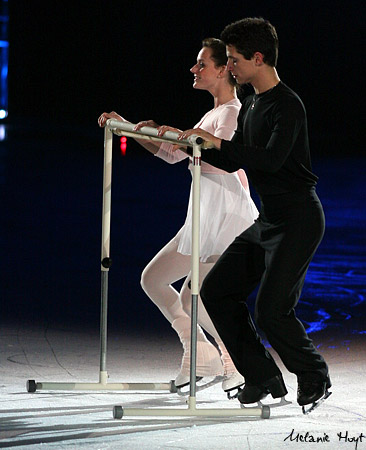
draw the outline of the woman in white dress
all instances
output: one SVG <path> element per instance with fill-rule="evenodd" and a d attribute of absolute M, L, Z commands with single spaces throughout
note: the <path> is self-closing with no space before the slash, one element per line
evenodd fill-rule
<path fill-rule="evenodd" d="M 200 284 L 221 254 L 235 237 L 251 225 L 259 214 L 250 196 L 247 179 L 243 170 L 233 173 L 228 173 L 202 162 L 201 171 L 200 216 Z M 191 321 L 190 317 L 191 297 L 190 289 L 191 249 L 191 192 L 185 223 L 173 239 L 164 246 L 145 268 L 142 274 L 141 285 L 148 296 L 159 308 L 177 333 L 182 343 L 184 350 L 180 372 L 175 379 L 176 386 L 181 387 L 189 384 Z M 193 88 L 209 91 L 214 98 L 214 108 L 205 114 L 195 127 L 201 128 L 222 139 L 230 139 L 234 132 L 238 115 L 241 105 L 236 95 L 236 83 L 226 68 L 226 49 L 224 43 L 218 39 L 210 38 L 204 40 L 195 65 L 190 70 L 194 76 Z M 223 375 L 222 389 L 227 392 L 236 388 L 244 383 L 244 378 L 236 369 L 200 299 L 198 309 L 197 346 L 197 361 L 196 376 L 201 377 Z M 169 163 L 175 163 L 190 157 L 186 153 L 167 143 L 148 142 L 136 139 L 144 148 Z M 167 131 L 181 131 L 175 128 L 167 126 L 158 126 L 153 120 L 138 122 L 136 129 L 146 126 L 158 127 L 160 136 Z M 114 112 L 102 114 L 97 121 L 102 128 L 109 118 L 125 121 L 123 117 Z M 179 293 L 172 284 L 182 278 L 186 278 Z M 218 349 L 207 338 L 202 328 L 214 338 Z M 192 165 L 189 159 L 189 170 Z"/>

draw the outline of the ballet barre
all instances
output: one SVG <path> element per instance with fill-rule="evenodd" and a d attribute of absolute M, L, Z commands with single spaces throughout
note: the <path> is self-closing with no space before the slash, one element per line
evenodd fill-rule
<path fill-rule="evenodd" d="M 186 416 L 228 417 L 245 416 L 265 418 L 270 418 L 270 406 L 263 405 L 254 407 L 236 408 L 200 408 L 196 409 L 196 362 L 197 340 L 197 314 L 199 290 L 200 225 L 200 186 L 201 164 L 201 150 L 212 148 L 213 144 L 196 135 L 189 136 L 187 140 L 178 140 L 179 133 L 168 131 L 162 136 L 158 136 L 158 129 L 151 127 L 142 127 L 139 131 L 134 130 L 135 124 L 109 119 L 104 129 L 103 199 L 102 212 L 101 272 L 100 344 L 100 359 L 99 382 L 90 383 L 46 382 L 27 381 L 27 391 L 32 393 L 38 390 L 79 390 L 83 391 L 94 390 L 110 391 L 119 390 L 144 390 L 148 391 L 165 390 L 172 393 L 178 392 L 173 380 L 168 383 L 108 383 L 107 360 L 107 322 L 108 300 L 108 275 L 112 262 L 110 256 L 111 195 L 112 181 L 112 157 L 113 135 L 121 135 L 158 142 L 166 142 L 177 145 L 193 148 L 192 161 L 192 223 L 191 286 L 191 341 L 190 364 L 190 379 L 189 396 L 187 402 L 189 408 L 125 408 L 117 404 L 113 409 L 113 417 L 118 420 L 125 416 Z"/>
<path fill-rule="evenodd" d="M 202 149 L 206 149 L 213 148 L 213 144 L 209 141 L 204 141 L 201 137 L 197 136 L 190 136 L 188 140 L 181 140 L 177 141 L 179 133 L 171 131 L 166 131 L 163 136 L 158 136 L 158 130 L 155 128 L 146 126 L 137 131 L 133 129 L 136 125 L 129 122 L 123 122 L 111 119 L 107 121 L 111 127 L 113 133 L 120 136 L 132 137 L 134 138 L 157 142 L 164 142 L 174 144 L 178 144 L 184 146 L 188 146 L 192 147 L 194 143 L 198 144 L 200 143 Z M 122 122 L 123 124 L 123 129 L 120 128 Z"/>

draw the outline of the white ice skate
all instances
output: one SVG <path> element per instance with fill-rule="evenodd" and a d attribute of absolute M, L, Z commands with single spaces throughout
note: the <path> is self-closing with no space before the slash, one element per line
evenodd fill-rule
<path fill-rule="evenodd" d="M 196 384 L 196 390 L 199 391 L 212 386 L 220 382 L 224 379 L 223 374 L 223 366 L 217 349 L 209 342 L 197 341 L 197 347 Z M 178 395 L 184 396 L 189 394 L 190 374 L 190 352 L 189 345 L 184 344 L 184 352 L 182 360 L 181 369 L 174 382 L 177 389 Z"/>
<path fill-rule="evenodd" d="M 245 383 L 244 377 L 238 372 L 236 371 L 228 374 L 226 373 L 223 380 L 222 384 L 222 388 L 227 394 L 228 399 L 232 399 L 237 398 L 239 391 L 240 387 Z"/>
<path fill-rule="evenodd" d="M 237 371 L 227 350 L 222 341 L 217 341 L 221 355 L 221 358 L 224 369 L 224 378 L 222 384 L 222 388 L 227 394 L 228 399 L 232 399 L 237 398 L 240 388 L 245 382 L 244 377 Z"/>
<path fill-rule="evenodd" d="M 207 388 L 223 380 L 223 374 L 224 370 L 219 353 L 215 346 L 207 339 L 200 326 L 197 326 L 196 368 L 196 379 L 199 383 L 196 387 L 197 391 Z M 190 344 L 191 339 L 190 318 L 186 317 L 179 317 L 172 322 L 172 327 L 177 333 L 183 346 L 184 351 L 180 371 L 174 381 L 175 386 L 179 395 L 189 395 L 190 373 Z"/>

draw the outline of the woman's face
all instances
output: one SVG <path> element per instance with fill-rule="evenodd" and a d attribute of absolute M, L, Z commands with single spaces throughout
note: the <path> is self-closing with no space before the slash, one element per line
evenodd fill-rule
<path fill-rule="evenodd" d="M 193 87 L 196 89 L 208 90 L 209 92 L 217 83 L 218 79 L 226 75 L 223 72 L 223 67 L 216 67 L 214 62 L 211 58 L 212 52 L 211 48 L 203 47 L 198 54 L 197 58 L 197 62 L 190 70 L 194 75 L 194 80 Z"/>

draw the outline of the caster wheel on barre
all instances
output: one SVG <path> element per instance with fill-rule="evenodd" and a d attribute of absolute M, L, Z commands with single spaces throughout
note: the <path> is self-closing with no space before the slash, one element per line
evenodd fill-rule
<path fill-rule="evenodd" d="M 270 416 L 270 407 L 265 405 L 263 405 L 262 408 L 262 418 L 264 419 L 268 419 Z"/>
<path fill-rule="evenodd" d="M 27 392 L 32 393 L 36 392 L 37 386 L 35 380 L 27 380 L 26 386 Z"/>
<path fill-rule="evenodd" d="M 177 387 L 175 385 L 174 380 L 171 380 L 170 383 L 170 393 L 177 393 L 178 391 Z"/>
<path fill-rule="evenodd" d="M 121 406 L 114 406 L 113 411 L 113 418 L 116 419 L 122 419 L 123 415 L 123 407 Z"/>

